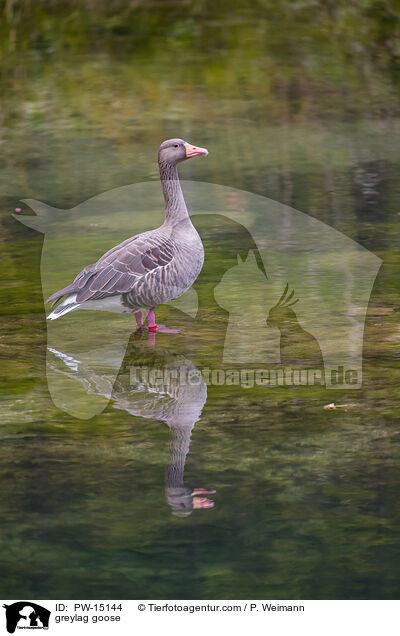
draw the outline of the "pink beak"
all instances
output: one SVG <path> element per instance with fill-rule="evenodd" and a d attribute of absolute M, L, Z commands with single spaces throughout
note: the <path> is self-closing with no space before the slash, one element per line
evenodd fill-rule
<path fill-rule="evenodd" d="M 201 155 L 208 155 L 208 150 L 205 148 L 197 147 L 192 145 L 188 143 L 185 143 L 186 151 L 186 156 L 187 158 L 196 156 Z"/>

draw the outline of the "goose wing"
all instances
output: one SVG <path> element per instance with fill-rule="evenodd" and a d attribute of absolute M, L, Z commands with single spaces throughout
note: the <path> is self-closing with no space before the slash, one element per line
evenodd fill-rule
<path fill-rule="evenodd" d="M 66 294 L 77 293 L 76 302 L 80 303 L 90 300 L 98 300 L 110 296 L 129 292 L 135 287 L 136 283 L 148 273 L 164 267 L 170 263 L 175 253 L 175 245 L 169 236 L 151 233 L 145 233 L 126 240 L 106 253 L 94 264 L 88 265 L 81 271 L 70 285 L 50 296 L 46 302 L 52 302 L 53 305 Z"/>

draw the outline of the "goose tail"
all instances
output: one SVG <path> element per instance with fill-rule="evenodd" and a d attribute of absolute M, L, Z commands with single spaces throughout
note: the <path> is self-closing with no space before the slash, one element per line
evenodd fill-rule
<path fill-rule="evenodd" d="M 78 308 L 82 303 L 76 302 L 76 298 L 77 294 L 70 294 L 47 316 L 47 320 L 54 320 Z"/>

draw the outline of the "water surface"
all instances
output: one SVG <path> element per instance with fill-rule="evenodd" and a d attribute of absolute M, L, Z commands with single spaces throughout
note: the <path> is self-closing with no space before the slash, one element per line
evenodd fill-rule
<path fill-rule="evenodd" d="M 251 9 L 238 2 L 230 21 L 218 7 L 183 16 L 178 2 L 167 16 L 159 6 L 150 22 L 144 8 L 137 13 L 136 39 L 124 30 L 124 21 L 86 24 L 79 15 L 60 30 L 57 14 L 48 32 L 37 13 L 35 37 L 24 22 L 7 24 L 2 53 L 1 237 L 2 261 L 0 352 L 3 359 L 0 469 L 2 597 L 19 598 L 397 598 L 399 589 L 399 447 L 398 438 L 399 334 L 398 327 L 400 126 L 394 52 L 387 43 L 390 29 L 378 14 L 360 18 L 376 35 L 369 48 L 357 29 L 335 14 L 308 21 L 307 7 L 299 14 L 285 6 L 285 16 L 267 3 Z M 220 214 L 193 217 L 206 248 L 206 265 L 195 286 L 198 308 L 193 315 L 166 306 L 159 309 L 160 322 L 179 329 L 180 334 L 160 334 L 150 344 L 146 333 L 135 335 L 131 318 L 80 313 L 56 322 L 65 346 L 48 353 L 40 265 L 43 236 L 10 217 L 15 207 L 31 212 L 19 199 L 32 198 L 66 210 L 115 187 L 157 180 L 156 153 L 160 140 L 177 135 L 210 149 L 210 157 L 181 166 L 185 180 L 204 181 L 262 195 L 306 213 L 341 232 L 383 259 L 369 302 L 364 337 L 363 384 L 359 390 L 332 391 L 323 386 L 265 388 L 199 384 L 195 387 L 131 380 L 131 366 L 146 370 L 224 368 L 223 347 L 229 314 L 214 289 L 224 274 L 255 249 L 244 218 L 242 227 Z M 113 223 L 104 231 L 95 222 L 74 232 L 75 249 L 91 261 L 126 235 Z M 52 401 L 47 384 L 46 358 L 58 388 L 74 392 L 81 413 L 99 411 L 92 419 L 77 418 Z M 132 201 L 131 234 L 146 228 L 147 214 Z M 203 496 L 215 506 L 194 510 L 192 493 L 195 488 L 217 491 Z M 342 282 L 332 264 L 331 289 L 341 289 Z M 323 409 L 330 402 L 348 405 L 335 410 Z M 322 291 L 315 289 L 315 313 Z M 118 354 L 121 339 L 130 346 Z M 261 342 L 254 337 L 255 358 Z"/>

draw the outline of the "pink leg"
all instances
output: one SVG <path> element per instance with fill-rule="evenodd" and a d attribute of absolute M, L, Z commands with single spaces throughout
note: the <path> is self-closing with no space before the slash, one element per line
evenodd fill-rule
<path fill-rule="evenodd" d="M 138 311 L 134 313 L 135 317 L 137 326 L 137 328 L 139 328 L 143 327 L 143 315 L 141 310 Z"/>
<path fill-rule="evenodd" d="M 155 315 L 153 310 L 149 310 L 147 313 L 146 317 L 147 317 L 149 331 L 155 331 L 157 330 L 157 326 L 155 320 Z"/>
<path fill-rule="evenodd" d="M 146 318 L 147 316 L 148 326 L 149 332 L 156 333 L 179 333 L 179 331 L 172 329 L 167 328 L 165 325 L 156 325 L 155 319 L 155 315 L 153 310 L 149 310 L 147 313 Z"/>

